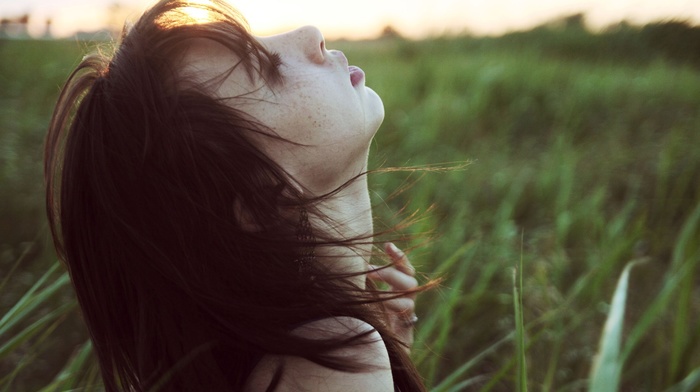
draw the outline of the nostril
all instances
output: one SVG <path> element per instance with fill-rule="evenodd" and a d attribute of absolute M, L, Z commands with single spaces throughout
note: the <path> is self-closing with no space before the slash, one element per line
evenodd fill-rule
<path fill-rule="evenodd" d="M 325 61 L 326 55 L 325 41 L 322 36 L 318 47 L 320 49 L 315 56 L 318 56 L 317 61 L 321 63 Z"/>
<path fill-rule="evenodd" d="M 311 26 L 307 26 L 294 30 L 300 34 L 298 34 L 299 43 L 303 45 L 303 49 L 307 57 L 312 61 L 318 63 L 323 63 L 325 60 L 327 51 L 326 50 L 325 40 L 322 34 L 318 28 Z"/>

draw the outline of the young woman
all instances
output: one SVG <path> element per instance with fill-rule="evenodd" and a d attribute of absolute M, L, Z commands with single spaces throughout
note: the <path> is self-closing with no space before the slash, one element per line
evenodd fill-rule
<path fill-rule="evenodd" d="M 138 391 L 420 391 L 425 389 L 408 356 L 415 322 L 414 301 L 418 287 L 410 261 L 392 243 L 384 246 L 390 263 L 381 269 L 368 264 L 375 244 L 366 175 L 368 147 L 384 116 L 381 99 L 366 86 L 363 71 L 348 64 L 342 52 L 327 49 L 320 31 L 310 26 L 272 37 L 252 37 L 235 11 L 221 0 L 192 4 L 176 0 L 161 0 L 123 34 L 114 56 L 88 55 L 71 75 L 59 99 L 47 137 L 45 156 L 48 213 L 57 252 L 68 268 L 99 361 L 106 389 Z M 386 282 L 390 291 L 377 291 L 375 281 Z"/>

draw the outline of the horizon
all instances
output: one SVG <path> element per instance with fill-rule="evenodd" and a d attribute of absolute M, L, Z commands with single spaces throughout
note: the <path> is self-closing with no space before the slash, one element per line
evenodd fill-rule
<path fill-rule="evenodd" d="M 449 35 L 495 36 L 517 31 L 523 31 L 576 14 L 583 14 L 586 27 L 594 33 L 622 22 L 640 26 L 650 23 L 674 20 L 686 21 L 693 25 L 700 25 L 700 3 L 691 5 L 691 1 L 683 0 L 524 0 L 493 0 L 488 3 L 478 0 L 434 0 L 428 3 L 424 0 L 385 0 L 380 4 L 371 4 L 373 0 L 356 0 L 348 7 L 346 2 L 342 13 L 338 13 L 337 4 L 322 0 L 299 0 L 292 5 L 281 0 L 243 0 L 229 2 L 246 17 L 255 35 L 271 35 L 309 24 L 317 26 L 329 40 L 348 39 L 367 39 L 380 37 L 385 28 L 390 27 L 404 37 L 415 39 Z M 73 0 L 69 2 L 54 0 L 26 0 L 21 3 L 0 4 L 0 18 L 9 19 L 29 15 L 26 32 L 29 36 L 37 38 L 45 35 L 47 28 L 46 19 L 51 19 L 50 31 L 53 38 L 65 38 L 74 36 L 76 32 L 94 32 L 102 29 L 119 30 L 124 21 L 139 15 L 153 2 L 144 0 L 122 0 L 118 2 L 111 0 Z"/>

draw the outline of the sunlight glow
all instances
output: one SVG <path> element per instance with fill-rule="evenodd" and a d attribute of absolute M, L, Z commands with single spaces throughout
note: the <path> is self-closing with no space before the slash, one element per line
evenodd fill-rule
<path fill-rule="evenodd" d="M 406 37 L 419 38 L 438 35 L 468 33 L 478 35 L 496 35 L 515 30 L 528 29 L 551 19 L 580 12 L 585 13 L 588 26 L 597 29 L 625 20 L 636 25 L 658 20 L 679 19 L 700 23 L 700 1 L 696 0 L 379 0 L 357 0 L 341 2 L 330 0 L 227 0 L 245 16 L 255 34 L 266 35 L 282 32 L 305 25 L 316 25 L 328 39 L 341 38 L 373 38 L 380 34 L 385 27 L 390 26 Z M 119 31 L 126 17 L 132 20 L 156 0 L 0 0 L 0 17 L 14 18 L 24 14 L 31 14 L 28 30 L 33 36 L 42 36 L 49 27 L 54 37 L 65 37 L 78 31 L 94 31 L 105 26 Z M 204 22 L 215 16 L 196 6 L 209 0 L 189 0 L 193 7 L 188 7 L 186 17 L 197 23 Z M 50 27 L 46 22 L 51 19 Z"/>
<path fill-rule="evenodd" d="M 193 23 L 205 23 L 211 19 L 208 11 L 204 9 L 195 7 L 186 7 L 182 9 L 188 18 L 192 19 Z"/>
<path fill-rule="evenodd" d="M 213 21 L 213 17 L 209 11 L 205 7 L 211 3 L 207 0 L 191 0 L 186 2 L 190 5 L 179 10 L 183 13 L 186 20 L 185 24 L 198 24 L 205 23 Z"/>

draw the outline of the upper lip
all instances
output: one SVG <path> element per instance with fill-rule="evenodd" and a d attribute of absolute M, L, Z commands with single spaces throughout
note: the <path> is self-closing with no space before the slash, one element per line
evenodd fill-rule
<path fill-rule="evenodd" d="M 340 57 L 342 62 L 345 67 L 348 67 L 349 65 L 348 61 L 346 57 L 342 51 L 336 50 L 331 50 L 330 53 L 334 54 Z"/>

